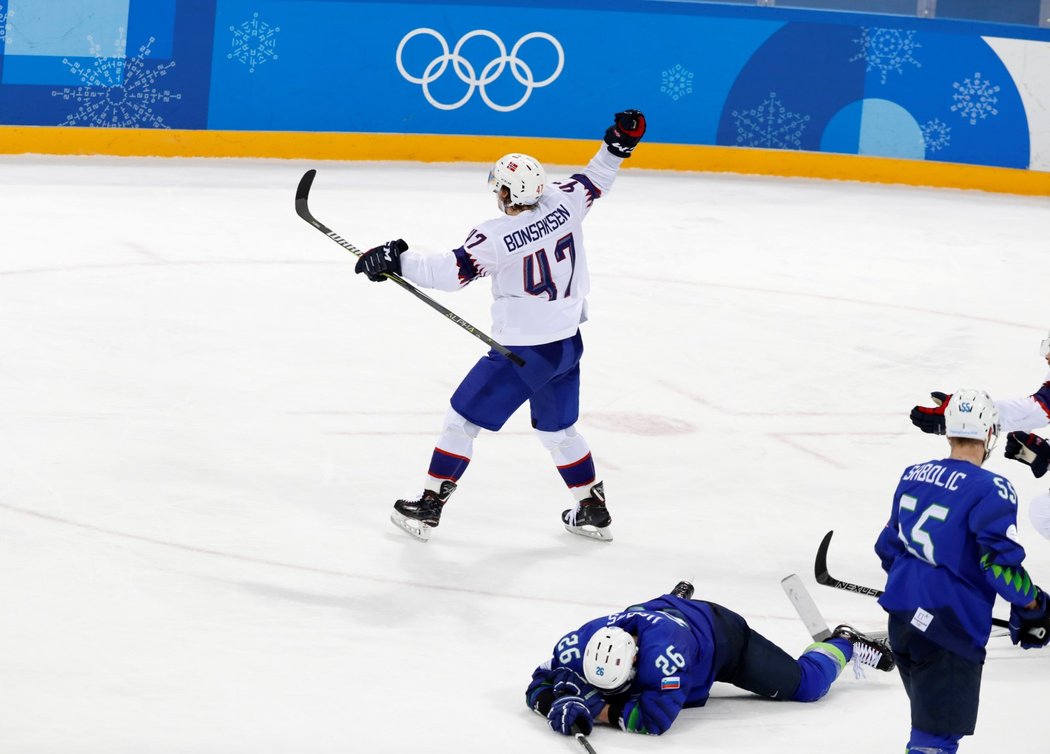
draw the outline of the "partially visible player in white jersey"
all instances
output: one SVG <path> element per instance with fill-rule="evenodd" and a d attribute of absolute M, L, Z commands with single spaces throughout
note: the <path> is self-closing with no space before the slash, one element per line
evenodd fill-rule
<path fill-rule="evenodd" d="M 623 160 L 629 157 L 647 129 L 644 115 L 635 109 L 617 113 L 596 155 L 583 170 L 564 180 L 548 183 L 543 166 L 529 155 L 514 153 L 497 160 L 488 179 L 502 215 L 473 227 L 463 244 L 449 253 L 426 254 L 410 250 L 401 238 L 367 251 L 354 268 L 374 281 L 386 280 L 384 273 L 395 273 L 422 287 L 454 291 L 481 277 L 492 278 L 492 337 L 512 350 L 526 362 L 519 367 L 494 349 L 476 363 L 453 394 L 419 499 L 396 501 L 390 520 L 418 540 L 427 541 L 472 457 L 474 441 L 482 428 L 496 432 L 525 401 L 530 403 L 532 425 L 573 496 L 574 506 L 562 513 L 562 523 L 570 532 L 605 541 L 612 539 L 603 481 L 598 479 L 588 443 L 574 428 L 579 415 L 580 361 L 584 348 L 578 326 L 587 319 L 588 268 L 581 226 L 594 201 L 610 191 Z"/>
<path fill-rule="evenodd" d="M 1050 425 L 1050 371 L 1044 378 L 1042 385 L 1032 395 L 993 401 L 1000 415 L 1001 431 L 1008 434 L 1004 454 L 1008 458 L 1017 460 L 1030 466 L 1034 475 L 1039 478 L 1045 474 L 1050 463 L 1050 443 L 1045 438 L 1027 431 Z M 937 405 L 933 407 L 915 406 L 910 415 L 912 422 L 924 432 L 943 435 L 945 431 L 944 413 L 950 402 L 952 395 L 934 391 L 931 395 Z M 1050 540 L 1050 492 L 1039 495 L 1029 503 L 1029 517 L 1033 525 L 1040 534 Z M 1040 342 L 1040 355 L 1050 367 L 1050 334 Z"/>

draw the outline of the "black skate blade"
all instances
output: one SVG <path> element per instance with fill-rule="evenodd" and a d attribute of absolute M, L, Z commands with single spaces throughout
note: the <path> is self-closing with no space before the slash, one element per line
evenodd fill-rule
<path fill-rule="evenodd" d="M 391 512 L 390 520 L 393 524 L 411 536 L 418 541 L 425 543 L 429 541 L 431 527 L 420 521 L 407 517 L 395 510 Z"/>

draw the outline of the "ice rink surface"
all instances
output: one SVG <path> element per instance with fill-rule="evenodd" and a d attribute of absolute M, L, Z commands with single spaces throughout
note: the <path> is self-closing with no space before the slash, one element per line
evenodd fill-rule
<path fill-rule="evenodd" d="M 811 562 L 823 533 L 835 529 L 829 565 L 838 578 L 883 586 L 872 545 L 887 516 L 897 476 L 907 464 L 947 455 L 946 441 L 912 429 L 906 413 L 932 391 L 977 386 L 1003 398 L 1032 393 L 1047 371 L 1036 350 L 1048 327 L 1047 200 L 980 192 L 627 169 L 584 224 L 592 278 L 580 430 L 588 438 L 607 491 L 616 539 L 607 545 L 566 534 L 558 516 L 571 500 L 522 410 L 500 434 L 481 433 L 473 462 L 428 545 L 411 540 L 387 520 L 394 498 L 418 494 L 449 394 L 485 346 L 398 288 L 353 275 L 353 257 L 294 215 L 293 191 L 306 168 L 318 168 L 310 204 L 320 220 L 363 249 L 400 236 L 418 250 L 448 251 L 497 209 L 484 184 L 488 166 L 275 161 L 9 157 L 0 160 L 0 694 L 0 750 L 6 754 L 329 754 L 353 752 L 579 752 L 576 742 L 555 735 L 522 702 L 531 673 L 565 631 L 694 578 L 698 596 L 728 605 L 794 655 L 809 639 L 778 584 L 785 574 L 800 572 L 828 620 L 876 630 L 885 623 L 876 601 L 815 585 Z M 895 673 L 856 679 L 848 668 L 827 698 L 811 705 L 769 702 L 718 684 L 707 708 L 687 710 L 660 740 L 599 727 L 591 738 L 597 752 L 898 752 L 909 730 L 906 696 Z M 1050 652 L 1025 652 L 996 637 L 990 642 L 977 735 L 963 742 L 964 752 L 1035 751 L 1050 685 Z M 1012 478 L 1022 499 L 1018 519 L 1034 581 L 1050 585 L 1050 547 L 1027 523 L 1027 502 L 1044 484 L 999 452 L 988 467 Z M 435 298 L 487 332 L 487 280 Z M 547 166 L 552 179 L 572 168 Z"/>

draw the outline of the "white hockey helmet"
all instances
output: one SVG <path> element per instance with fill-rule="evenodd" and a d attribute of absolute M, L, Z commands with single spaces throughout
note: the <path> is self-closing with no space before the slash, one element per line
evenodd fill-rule
<path fill-rule="evenodd" d="M 535 159 L 530 156 L 518 153 L 512 153 L 504 156 L 496 162 L 489 174 L 488 182 L 490 188 L 496 195 L 502 211 L 508 205 L 519 205 L 530 206 L 537 203 L 544 190 L 546 183 L 546 174 L 542 165 Z M 500 199 L 500 189 L 506 187 L 511 198 L 504 204 Z"/>
<path fill-rule="evenodd" d="M 1043 358 L 1047 358 L 1050 354 L 1050 335 L 1042 340 L 1040 346 L 1040 354 Z"/>
<path fill-rule="evenodd" d="M 947 437 L 956 437 L 983 440 L 985 447 L 985 459 L 989 456 L 997 441 L 1000 427 L 999 412 L 992 399 L 987 392 L 980 390 L 966 389 L 954 392 L 945 413 L 945 433 Z"/>
<path fill-rule="evenodd" d="M 635 662 L 638 652 L 638 646 L 636 640 L 629 632 L 617 627 L 607 627 L 596 632 L 589 640 L 584 650 L 583 665 L 585 678 L 592 686 L 605 691 L 617 690 L 627 685 L 635 675 Z"/>

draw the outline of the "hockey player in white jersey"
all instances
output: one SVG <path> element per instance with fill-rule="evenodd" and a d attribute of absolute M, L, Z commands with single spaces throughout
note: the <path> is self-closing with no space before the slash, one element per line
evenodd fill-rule
<path fill-rule="evenodd" d="M 1001 431 L 1008 434 L 1004 453 L 1005 457 L 1017 460 L 1031 467 L 1033 473 L 1038 479 L 1045 474 L 1050 464 L 1050 443 L 1044 438 L 1028 431 L 1050 425 L 1050 371 L 1036 392 L 1028 396 L 993 401 L 1000 415 Z M 945 412 L 952 398 L 951 394 L 932 392 L 931 396 L 937 404 L 933 407 L 914 406 L 910 415 L 912 422 L 924 432 L 945 435 Z M 1029 504 L 1029 518 L 1036 530 L 1043 536 L 1050 539 L 1050 491 L 1037 496 Z M 1050 367 L 1050 334 L 1040 342 L 1040 355 Z"/>
<path fill-rule="evenodd" d="M 644 115 L 635 109 L 616 113 L 597 154 L 583 170 L 564 180 L 548 183 L 543 166 L 529 155 L 512 153 L 497 160 L 488 180 L 502 214 L 471 229 L 462 245 L 450 252 L 429 254 L 411 251 L 401 238 L 369 250 L 358 261 L 355 270 L 378 282 L 386 279 L 384 273 L 395 273 L 422 287 L 455 291 L 482 277 L 492 278 L 492 337 L 512 350 L 526 362 L 520 367 L 493 349 L 475 364 L 454 393 L 418 500 L 397 500 L 390 519 L 420 541 L 427 541 L 472 457 L 474 441 L 482 428 L 496 432 L 523 403 L 529 401 L 533 429 L 552 457 L 575 502 L 561 517 L 569 532 L 609 542 L 612 538 L 603 482 L 598 479 L 588 443 L 574 428 L 579 415 L 580 359 L 584 349 L 578 325 L 587 320 L 586 298 L 590 284 L 581 224 L 595 201 L 610 190 L 623 160 L 629 157 L 647 129 Z"/>

